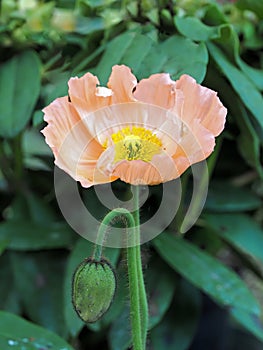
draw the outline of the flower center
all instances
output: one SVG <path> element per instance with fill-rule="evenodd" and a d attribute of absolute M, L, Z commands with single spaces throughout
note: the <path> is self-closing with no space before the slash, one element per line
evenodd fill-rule
<path fill-rule="evenodd" d="M 133 126 L 124 128 L 116 133 L 112 134 L 111 137 L 115 145 L 115 157 L 114 161 L 117 162 L 123 160 L 129 160 L 127 161 L 136 160 L 141 160 L 146 162 L 150 162 L 153 156 L 161 151 L 162 143 L 158 137 L 149 130 L 142 127 L 137 127 Z"/>

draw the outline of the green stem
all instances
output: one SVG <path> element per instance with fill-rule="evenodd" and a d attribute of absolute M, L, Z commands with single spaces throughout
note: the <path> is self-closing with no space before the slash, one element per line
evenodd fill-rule
<path fill-rule="evenodd" d="M 135 222 L 134 219 L 132 215 L 127 209 L 123 208 L 116 208 L 108 213 L 104 218 L 101 223 L 98 230 L 98 233 L 94 250 L 93 255 L 93 259 L 97 260 L 98 261 L 101 259 L 104 242 L 106 238 L 106 235 L 109 229 L 116 220 L 116 218 L 123 217 L 125 218 L 125 227 L 128 228 L 133 228 L 133 230 L 135 226 Z"/>
<path fill-rule="evenodd" d="M 85 67 L 100 54 L 104 51 L 104 50 L 107 45 L 108 44 L 101 44 L 96 50 L 92 52 L 92 54 L 87 57 L 86 57 L 76 66 L 75 67 L 72 73 L 72 75 L 77 74 L 84 70 Z"/>
<path fill-rule="evenodd" d="M 136 250 L 137 277 L 139 292 L 140 307 L 141 321 L 141 330 L 143 350 L 146 346 L 147 333 L 148 327 L 148 307 L 147 298 L 144 281 L 143 274 L 141 258 L 140 241 L 140 224 L 139 201 L 139 186 L 133 186 L 134 206 L 135 209 L 133 215 L 135 223 L 135 237 L 137 237 L 137 242 L 136 246 L 132 247 L 132 249 Z"/>
<path fill-rule="evenodd" d="M 132 230 L 132 246 L 127 248 L 127 259 L 129 283 L 130 303 L 130 312 L 132 336 L 133 350 L 145 350 L 146 346 L 148 323 L 148 305 L 143 276 L 140 246 L 140 225 L 139 202 L 139 186 L 133 186 L 133 194 L 134 208 L 133 215 L 127 210 L 123 208 L 114 209 L 105 216 L 99 228 L 95 248 L 94 247 L 93 259 L 97 260 L 101 259 L 103 245 L 108 231 L 117 218 L 123 217 L 126 229 L 133 229 Z M 128 236 L 128 230 L 127 231 L 127 238 Z"/>
<path fill-rule="evenodd" d="M 108 213 L 104 218 L 100 225 L 98 232 L 96 243 L 93 254 L 93 259 L 98 261 L 101 259 L 103 244 L 107 233 L 110 227 L 116 220 L 116 218 L 125 217 L 125 227 L 133 229 L 132 235 L 134 246 L 127 248 L 127 255 L 128 271 L 129 281 L 130 303 L 130 311 L 132 334 L 133 350 L 145 350 L 142 346 L 141 320 L 140 305 L 140 299 L 138 278 L 137 265 L 137 255 L 138 239 L 135 221 L 133 215 L 127 210 L 123 208 L 117 208 Z"/>
<path fill-rule="evenodd" d="M 127 248 L 127 255 L 128 273 L 129 281 L 130 303 L 130 312 L 131 324 L 132 334 L 133 350 L 144 350 L 142 339 L 141 315 L 140 310 L 140 302 L 139 285 L 138 281 L 137 260 L 137 251 L 136 246 Z M 135 238 L 136 240 L 136 235 Z"/>
<path fill-rule="evenodd" d="M 61 54 L 60 52 L 54 56 L 51 57 L 44 65 L 42 70 L 43 74 L 52 68 L 52 66 L 53 66 L 60 60 L 62 55 Z"/>

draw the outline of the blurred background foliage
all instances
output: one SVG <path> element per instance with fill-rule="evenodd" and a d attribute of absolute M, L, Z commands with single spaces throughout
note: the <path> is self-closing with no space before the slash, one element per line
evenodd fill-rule
<path fill-rule="evenodd" d="M 57 97 L 67 95 L 67 82 L 69 78 L 90 71 L 99 76 L 102 85 L 106 83 L 113 64 L 128 64 L 139 79 L 157 72 L 169 72 L 174 80 L 184 73 L 192 75 L 198 82 L 217 91 L 228 110 L 226 129 L 218 139 L 215 151 L 208 161 L 210 180 L 208 197 L 203 212 L 197 223 L 184 235 L 178 233 L 182 219 L 188 207 L 191 184 L 191 170 L 182 175 L 183 199 L 175 219 L 162 235 L 143 246 L 146 286 L 150 305 L 149 350 L 211 350 L 258 350 L 263 348 L 263 211 L 262 203 L 263 189 L 262 151 L 263 131 L 263 1 L 257 0 L 217 1 L 169 0 L 59 0 L 55 1 L 25 0 L 2 0 L 0 18 L 0 187 L 1 194 L 0 251 L 0 348 L 4 350 L 15 349 L 42 349 L 79 350 L 96 349 L 126 350 L 131 344 L 129 327 L 125 254 L 118 249 L 105 249 L 105 255 L 116 268 L 118 279 L 117 293 L 111 308 L 100 321 L 86 326 L 75 314 L 71 304 L 71 278 L 74 270 L 81 260 L 91 254 L 92 244 L 77 235 L 64 220 L 56 203 L 53 185 L 53 157 L 39 131 L 44 125 L 41 109 Z M 80 189 L 84 200 L 99 219 L 107 212 L 92 189 Z M 156 209 L 161 199 L 162 185 L 150 188 L 150 194 L 141 214 L 147 220 L 148 208 Z M 113 184 L 115 191 L 123 192 L 126 187 L 119 181 Z"/>

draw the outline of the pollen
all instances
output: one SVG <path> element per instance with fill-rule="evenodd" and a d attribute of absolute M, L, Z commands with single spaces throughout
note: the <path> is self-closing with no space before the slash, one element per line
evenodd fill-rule
<path fill-rule="evenodd" d="M 116 133 L 112 134 L 111 137 L 115 145 L 115 157 L 114 161 L 117 162 L 122 160 L 126 160 L 130 161 L 135 160 L 141 160 L 146 162 L 150 162 L 153 156 L 161 152 L 161 148 L 162 144 L 161 140 L 151 131 L 142 127 L 137 127 L 133 126 L 124 128 Z"/>

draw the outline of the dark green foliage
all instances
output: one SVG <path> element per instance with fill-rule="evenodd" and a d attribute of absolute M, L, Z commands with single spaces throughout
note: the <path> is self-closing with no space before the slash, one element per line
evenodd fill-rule
<path fill-rule="evenodd" d="M 201 216 L 193 227 L 183 235 L 178 232 L 188 209 L 192 184 L 189 170 L 181 177 L 182 193 L 181 205 L 174 220 L 163 233 L 143 248 L 146 288 L 149 301 L 149 335 L 148 346 L 150 350 L 209 350 L 217 347 L 218 333 L 224 350 L 260 350 L 263 346 L 263 212 L 262 208 L 263 186 L 262 152 L 263 132 L 263 58 L 263 2 L 259 0 L 217 1 L 174 1 L 101 0 L 13 1 L 2 0 L 0 11 L 0 207 L 1 212 L 0 233 L 0 334 L 0 349 L 43 349 L 78 350 L 95 349 L 127 350 L 131 343 L 125 252 L 120 249 L 106 248 L 103 254 L 115 268 L 117 281 L 115 298 L 110 308 L 101 319 L 94 323 L 86 325 L 77 317 L 71 303 L 72 274 L 81 261 L 92 254 L 93 244 L 77 235 L 66 222 L 59 210 L 54 191 L 53 156 L 39 131 L 44 127 L 42 108 L 58 97 L 67 95 L 67 82 L 70 76 L 80 76 L 89 71 L 97 75 L 101 84 L 105 86 L 113 65 L 125 63 L 140 80 L 154 73 L 169 72 L 174 80 L 186 73 L 191 75 L 200 83 L 215 90 L 228 110 L 226 129 L 217 141 L 216 151 L 207 161 L 210 180 L 208 197 Z M 80 189 L 81 196 L 94 217 L 100 220 L 108 209 L 97 200 L 95 189 Z M 143 220 L 156 211 L 162 197 L 162 186 L 155 186 L 142 212 Z M 113 186 L 115 195 L 119 191 L 119 198 L 125 198 L 127 187 L 117 181 Z M 225 327 L 212 327 L 218 320 L 218 312 Z"/>

